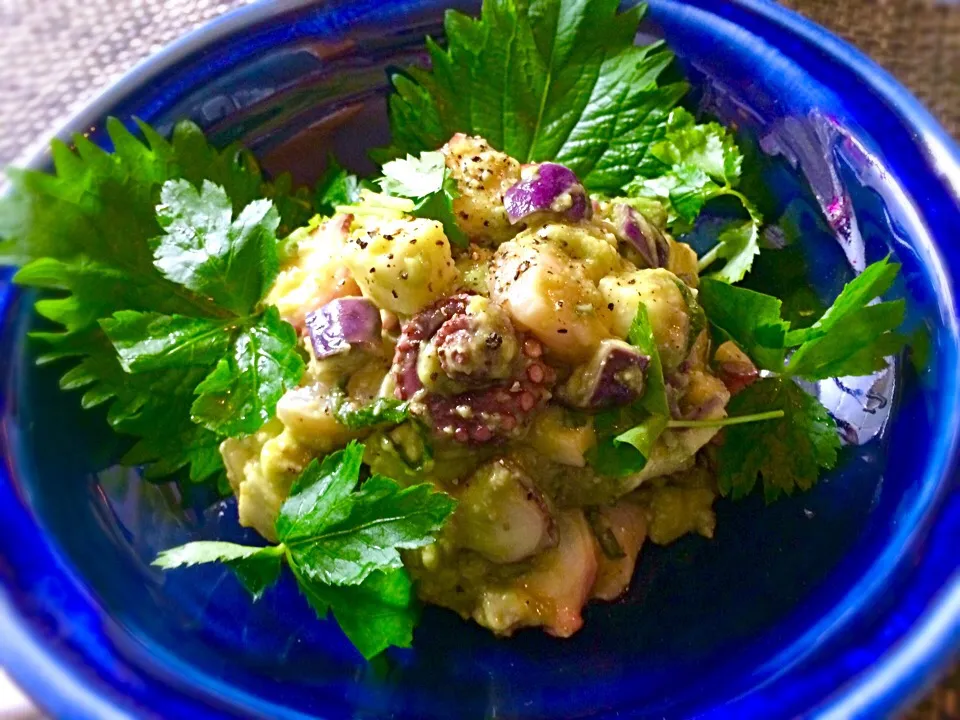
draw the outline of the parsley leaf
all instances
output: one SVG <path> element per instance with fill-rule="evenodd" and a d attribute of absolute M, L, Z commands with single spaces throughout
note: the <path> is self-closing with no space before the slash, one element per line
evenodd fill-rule
<path fill-rule="evenodd" d="M 601 475 L 612 477 L 621 477 L 638 472 L 645 466 L 653 446 L 668 424 L 670 413 L 661 361 L 645 304 L 640 303 L 627 337 L 628 342 L 650 358 L 646 373 L 644 395 L 631 407 L 607 410 L 597 414 L 593 420 L 598 443 L 588 452 L 588 460 L 592 468 Z"/>
<path fill-rule="evenodd" d="M 783 493 L 790 495 L 796 489 L 807 490 L 817 482 L 820 468 L 830 469 L 835 466 L 840 445 L 835 422 L 818 400 L 807 393 L 789 378 L 772 377 L 761 380 L 735 395 L 729 403 L 728 412 L 734 416 L 777 410 L 784 411 L 784 418 L 755 424 L 730 426 L 718 454 L 718 482 L 722 493 L 737 498 L 745 497 L 755 486 L 758 476 L 763 478 L 764 494 L 768 502 L 775 500 Z"/>
<path fill-rule="evenodd" d="M 891 287 L 901 266 L 885 259 L 872 264 L 846 286 L 833 304 L 816 323 L 806 329 L 790 330 L 790 324 L 781 318 L 781 301 L 774 297 L 706 278 L 701 283 L 699 300 L 707 312 L 718 340 L 732 339 L 762 368 L 783 374 L 813 380 L 850 375 L 867 375 L 887 367 L 886 358 L 902 349 L 906 339 L 895 331 L 903 322 L 905 304 L 903 300 L 874 302 Z M 788 347 L 797 347 L 784 369 L 783 360 Z"/>
<path fill-rule="evenodd" d="M 328 159 L 327 168 L 315 186 L 315 204 L 317 211 L 320 215 L 329 217 L 336 213 L 336 207 L 350 205 L 359 201 L 360 182 L 357 177 L 343 168 L 331 154 Z"/>
<path fill-rule="evenodd" d="M 215 562 L 222 562 L 230 568 L 249 592 L 258 600 L 266 589 L 274 584 L 279 576 L 283 551 L 280 546 L 257 547 L 245 546 L 223 541 L 195 541 L 160 553 L 152 564 L 163 569 L 171 569 Z"/>
<path fill-rule="evenodd" d="M 296 487 L 301 494 L 317 495 L 310 489 L 319 483 L 323 489 L 318 503 L 304 512 L 304 499 L 300 496 L 283 505 L 277 527 L 278 537 L 287 547 L 295 564 L 312 579 L 328 584 L 350 585 L 360 583 L 374 570 L 396 569 L 403 566 L 397 549 L 420 547 L 433 541 L 433 534 L 443 523 L 456 504 L 445 494 L 435 492 L 428 483 L 403 489 L 392 479 L 377 475 L 367 479 L 355 493 L 364 446 L 353 441 L 345 450 L 328 457 L 323 466 L 313 463 L 305 470 Z"/>
<path fill-rule="evenodd" d="M 296 386 L 302 376 L 305 366 L 297 345 L 297 334 L 293 327 L 281 320 L 277 307 L 270 306 L 256 322 L 237 335 L 230 354 L 220 359 L 214 369 L 195 390 L 198 396 L 191 409 L 194 420 L 223 436 L 230 436 L 253 433 L 272 417 L 278 400 L 286 390 Z"/>
<path fill-rule="evenodd" d="M 208 366 L 216 363 L 227 351 L 230 345 L 230 331 L 234 321 L 139 312 L 126 310 L 115 313 L 112 317 L 101 320 L 100 324 L 115 348 L 123 369 L 129 373 L 188 366 Z"/>
<path fill-rule="evenodd" d="M 409 403 L 389 398 L 379 397 L 370 404 L 356 409 L 350 402 L 341 402 L 337 407 L 335 413 L 338 421 L 347 428 L 351 430 L 356 430 L 383 425 L 397 425 L 407 420 L 409 416 Z"/>
<path fill-rule="evenodd" d="M 674 57 L 661 43 L 636 48 L 634 41 L 643 9 L 638 6 L 618 14 L 619 0 L 485 0 L 479 20 L 451 11 L 445 18 L 446 50 L 433 42 L 427 43 L 434 70 L 429 72 L 414 68 L 392 79 L 396 92 L 390 97 L 390 114 L 394 156 L 438 148 L 456 132 L 483 135 L 492 145 L 523 162 L 554 161 L 570 167 L 590 190 L 614 193 L 630 181 L 669 111 L 687 91 L 684 83 L 658 86 L 658 79 Z"/>
<path fill-rule="evenodd" d="M 887 258 L 870 265 L 845 287 L 833 304 L 815 324 L 809 328 L 788 332 L 786 339 L 786 345 L 799 346 L 790 359 L 786 371 L 790 374 L 811 379 L 820 379 L 850 375 L 867 375 L 887 367 L 885 358 L 900 351 L 906 341 L 904 336 L 894 331 L 902 324 L 905 312 L 905 301 L 901 300 L 870 304 L 891 287 L 901 267 Z"/>
<path fill-rule="evenodd" d="M 224 189 L 204 180 L 200 192 L 186 180 L 173 180 L 164 184 L 161 191 L 161 203 L 157 208 L 158 219 L 166 234 L 157 239 L 154 263 L 165 277 L 201 295 L 209 297 L 219 306 L 239 316 L 250 313 L 271 285 L 278 271 L 275 232 L 279 224 L 279 216 L 271 201 L 258 200 L 246 205 L 234 221 L 231 203 Z"/>
<path fill-rule="evenodd" d="M 646 376 L 646 386 L 642 397 L 639 402 L 640 406 L 651 414 L 661 415 L 669 417 L 670 413 L 661 361 L 646 307 L 643 303 L 640 303 L 635 317 L 628 332 L 628 342 L 650 358 Z"/>
<path fill-rule="evenodd" d="M 419 612 L 414 597 L 412 582 L 407 572 L 399 570 L 389 572 L 375 571 L 357 586 L 329 586 L 312 580 L 295 566 L 293 571 L 302 593 L 319 617 L 324 618 L 330 610 L 346 636 L 367 660 L 392 647 L 410 647 Z"/>
<path fill-rule="evenodd" d="M 220 470 L 217 435 L 189 420 L 195 387 L 213 367 L 214 349 L 224 345 L 204 332 L 222 321 L 228 341 L 238 311 L 246 314 L 258 300 L 253 289 L 265 283 L 272 264 L 268 247 L 275 244 L 275 234 L 305 223 L 312 213 L 312 202 L 284 176 L 266 184 L 252 155 L 234 145 L 220 151 L 209 145 L 199 127 L 186 121 L 177 125 L 169 141 L 141 123 L 142 140 L 113 118 L 106 125 L 114 152 L 104 151 L 82 136 L 74 137 L 74 150 L 57 140 L 53 144 L 54 172 L 11 171 L 11 191 L 0 200 L 0 263 L 23 265 L 15 277 L 17 283 L 54 292 L 36 303 L 37 313 L 63 326 L 63 331 L 35 334 L 49 348 L 40 355 L 45 361 L 70 359 L 71 364 L 60 384 L 64 388 L 85 390 L 81 401 L 85 408 L 109 402 L 108 420 L 116 430 L 138 438 L 124 462 L 149 465 L 146 474 L 156 478 L 189 465 L 191 479 L 203 480 Z M 156 210 L 162 186 L 170 180 L 188 182 L 194 189 L 208 182 L 218 187 L 202 227 L 207 231 L 216 212 L 216 231 L 190 249 L 208 252 L 208 260 L 264 249 L 251 268 L 233 268 L 221 279 L 206 275 L 212 285 L 199 284 L 178 269 L 171 254 L 167 277 L 155 263 L 157 244 L 189 242 L 181 233 L 195 198 L 189 194 L 169 224 L 175 235 L 165 234 Z M 253 202 L 255 223 L 234 228 L 226 211 L 240 215 Z M 225 255 L 217 255 L 218 239 L 232 243 Z M 107 328 L 119 342 L 115 350 L 106 333 Z M 177 333 L 188 329 L 181 348 Z"/>
<path fill-rule="evenodd" d="M 740 182 L 743 157 L 730 130 L 715 122 L 697 124 L 692 114 L 683 108 L 674 109 L 640 164 L 638 176 L 625 189 L 629 196 L 656 199 L 668 209 L 668 222 L 674 231 L 681 232 L 690 228 L 707 202 L 723 196 L 732 196 L 739 200 L 749 216 L 748 220 L 731 222 L 719 234 L 717 244 L 700 261 L 701 273 L 720 260 L 728 260 L 713 276 L 730 283 L 739 282 L 746 275 L 759 251 L 759 235 L 762 219 L 760 212 L 750 200 L 736 189 Z"/>
<path fill-rule="evenodd" d="M 776 372 L 783 372 L 785 353 L 785 339 L 791 324 L 781 319 L 781 301 L 775 297 L 732 285 L 716 279 L 702 278 L 699 290 L 698 300 L 708 316 L 716 344 L 732 340 L 761 368 Z"/>
<path fill-rule="evenodd" d="M 459 194 L 456 181 L 450 175 L 441 151 L 422 152 L 419 158 L 409 155 L 404 159 L 393 160 L 385 164 L 382 169 L 384 176 L 379 181 L 384 194 L 411 199 L 417 203 L 411 213 L 418 217 L 437 220 L 443 224 L 445 234 L 451 243 L 465 248 L 470 241 L 457 224 L 453 209 L 453 201 Z"/>
<path fill-rule="evenodd" d="M 353 441 L 347 447 L 309 465 L 298 478 L 282 508 L 275 527 L 281 544 L 260 548 L 221 542 L 196 542 L 162 552 L 153 564 L 166 569 L 212 562 L 225 562 L 256 598 L 278 578 L 281 558 L 285 559 L 309 604 L 322 619 L 330 610 L 348 637 L 367 659 L 392 646 L 409 646 L 417 617 L 411 581 L 402 565 L 398 549 L 430 545 L 455 508 L 457 502 L 428 483 L 404 488 L 391 479 L 376 474 L 363 483 L 359 482 L 364 445 Z"/>

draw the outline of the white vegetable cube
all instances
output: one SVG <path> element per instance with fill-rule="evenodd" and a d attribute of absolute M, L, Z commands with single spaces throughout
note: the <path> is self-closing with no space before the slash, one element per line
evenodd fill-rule
<path fill-rule="evenodd" d="M 422 218 L 391 220 L 371 218 L 351 237 L 346 254 L 346 261 L 363 295 L 370 298 L 378 307 L 403 315 L 412 315 L 449 292 L 459 276 L 452 258 L 450 245 L 439 222 Z"/>
<path fill-rule="evenodd" d="M 460 196 L 454 200 L 453 207 L 458 225 L 470 238 L 497 242 L 506 240 L 516 234 L 516 229 L 510 224 L 504 205 L 504 193 L 520 180 L 520 164 L 514 159 L 494 149 L 483 138 L 467 136 L 459 133 L 454 135 L 443 149 L 447 167 L 457 183 Z"/>
<path fill-rule="evenodd" d="M 677 283 L 682 282 L 672 273 L 663 269 L 645 269 L 607 277 L 600 281 L 599 289 L 611 312 L 610 325 L 612 333 L 621 338 L 626 338 L 641 302 L 646 308 L 656 342 L 665 369 L 675 369 L 684 359 L 688 351 L 690 321 L 688 305 Z"/>

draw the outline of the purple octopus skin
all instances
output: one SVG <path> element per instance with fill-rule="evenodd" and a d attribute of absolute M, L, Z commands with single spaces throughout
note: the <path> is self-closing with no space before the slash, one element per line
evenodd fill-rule
<path fill-rule="evenodd" d="M 504 205 L 511 224 L 516 224 L 536 214 L 555 214 L 564 219 L 575 222 L 592 216 L 592 205 L 585 189 L 571 169 L 557 163 L 544 163 L 540 165 L 525 168 L 522 174 L 524 178 L 509 189 L 504 196 Z"/>
<path fill-rule="evenodd" d="M 433 338 L 444 372 L 449 371 L 444 359 L 446 341 L 469 329 L 470 318 L 466 311 L 472 295 L 461 294 L 440 300 L 405 323 L 397 344 L 392 371 L 396 386 L 395 394 L 399 400 L 410 400 L 421 394 L 422 402 L 413 404 L 412 411 L 422 413 L 435 434 L 469 444 L 483 444 L 514 436 L 528 421 L 534 411 L 542 406 L 551 396 L 550 390 L 556 379 L 556 371 L 542 361 L 543 347 L 536 339 L 516 334 L 521 356 L 516 361 L 514 375 L 504 379 L 486 376 L 481 369 L 486 365 L 482 362 L 472 364 L 479 370 L 468 380 L 473 387 L 463 392 L 448 395 L 426 389 L 418 373 L 418 361 L 421 348 Z M 452 362 L 453 380 L 464 380 L 458 369 L 464 365 L 461 358 Z"/>
<path fill-rule="evenodd" d="M 317 359 L 323 359 L 350 351 L 354 347 L 372 348 L 381 341 L 381 318 L 379 310 L 370 300 L 360 297 L 337 298 L 307 315 L 305 323 Z"/>
<path fill-rule="evenodd" d="M 620 241 L 628 243 L 636 249 L 644 259 L 650 269 L 664 267 L 668 264 L 669 256 L 669 246 L 665 236 L 639 212 L 632 207 L 624 203 L 614 203 L 612 210 L 612 218 L 614 226 L 614 233 Z"/>

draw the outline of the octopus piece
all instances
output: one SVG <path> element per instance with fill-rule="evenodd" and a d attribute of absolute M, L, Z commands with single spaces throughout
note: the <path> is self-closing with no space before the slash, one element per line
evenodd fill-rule
<path fill-rule="evenodd" d="M 557 517 L 559 545 L 536 556 L 531 569 L 521 575 L 508 585 L 487 588 L 481 595 L 472 616 L 479 624 L 492 630 L 499 635 L 509 635 L 521 627 L 542 626 L 547 633 L 562 638 L 570 637 L 583 626 L 582 609 L 589 597 L 597 576 L 598 562 L 594 537 L 581 510 L 566 510 Z"/>
<path fill-rule="evenodd" d="M 436 433 L 463 443 L 481 444 L 516 435 L 526 424 L 533 413 L 549 399 L 556 372 L 542 361 L 543 347 L 537 340 L 517 332 L 503 309 L 483 296 L 460 294 L 439 301 L 405 323 L 396 349 L 392 370 L 398 399 L 413 400 L 412 411 L 424 417 Z"/>
<path fill-rule="evenodd" d="M 592 592 L 592 597 L 603 600 L 615 600 L 627 591 L 632 579 L 640 550 L 646 538 L 647 530 L 646 512 L 644 508 L 628 501 L 621 501 L 617 505 L 596 509 L 591 520 L 598 544 L 598 569 L 597 576 Z"/>
<path fill-rule="evenodd" d="M 514 463 L 504 459 L 498 459 L 480 468 L 462 484 L 457 494 L 458 506 L 454 521 L 460 545 L 480 554 L 492 562 L 500 564 L 519 562 L 557 544 L 557 532 L 548 502 L 530 477 Z"/>

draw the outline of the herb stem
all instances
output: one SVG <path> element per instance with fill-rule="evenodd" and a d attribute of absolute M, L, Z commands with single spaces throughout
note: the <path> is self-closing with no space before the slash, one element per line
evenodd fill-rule
<path fill-rule="evenodd" d="M 720 251 L 726 244 L 726 242 L 718 242 L 714 247 L 699 259 L 698 264 L 698 272 L 702 272 L 706 269 L 718 259 Z"/>
<path fill-rule="evenodd" d="M 673 429 L 708 428 L 721 427 L 766 421 L 783 418 L 785 414 L 783 410 L 777 410 L 758 414 L 729 418 L 721 418 L 713 420 L 693 421 L 672 420 L 668 422 L 667 427 Z"/>

